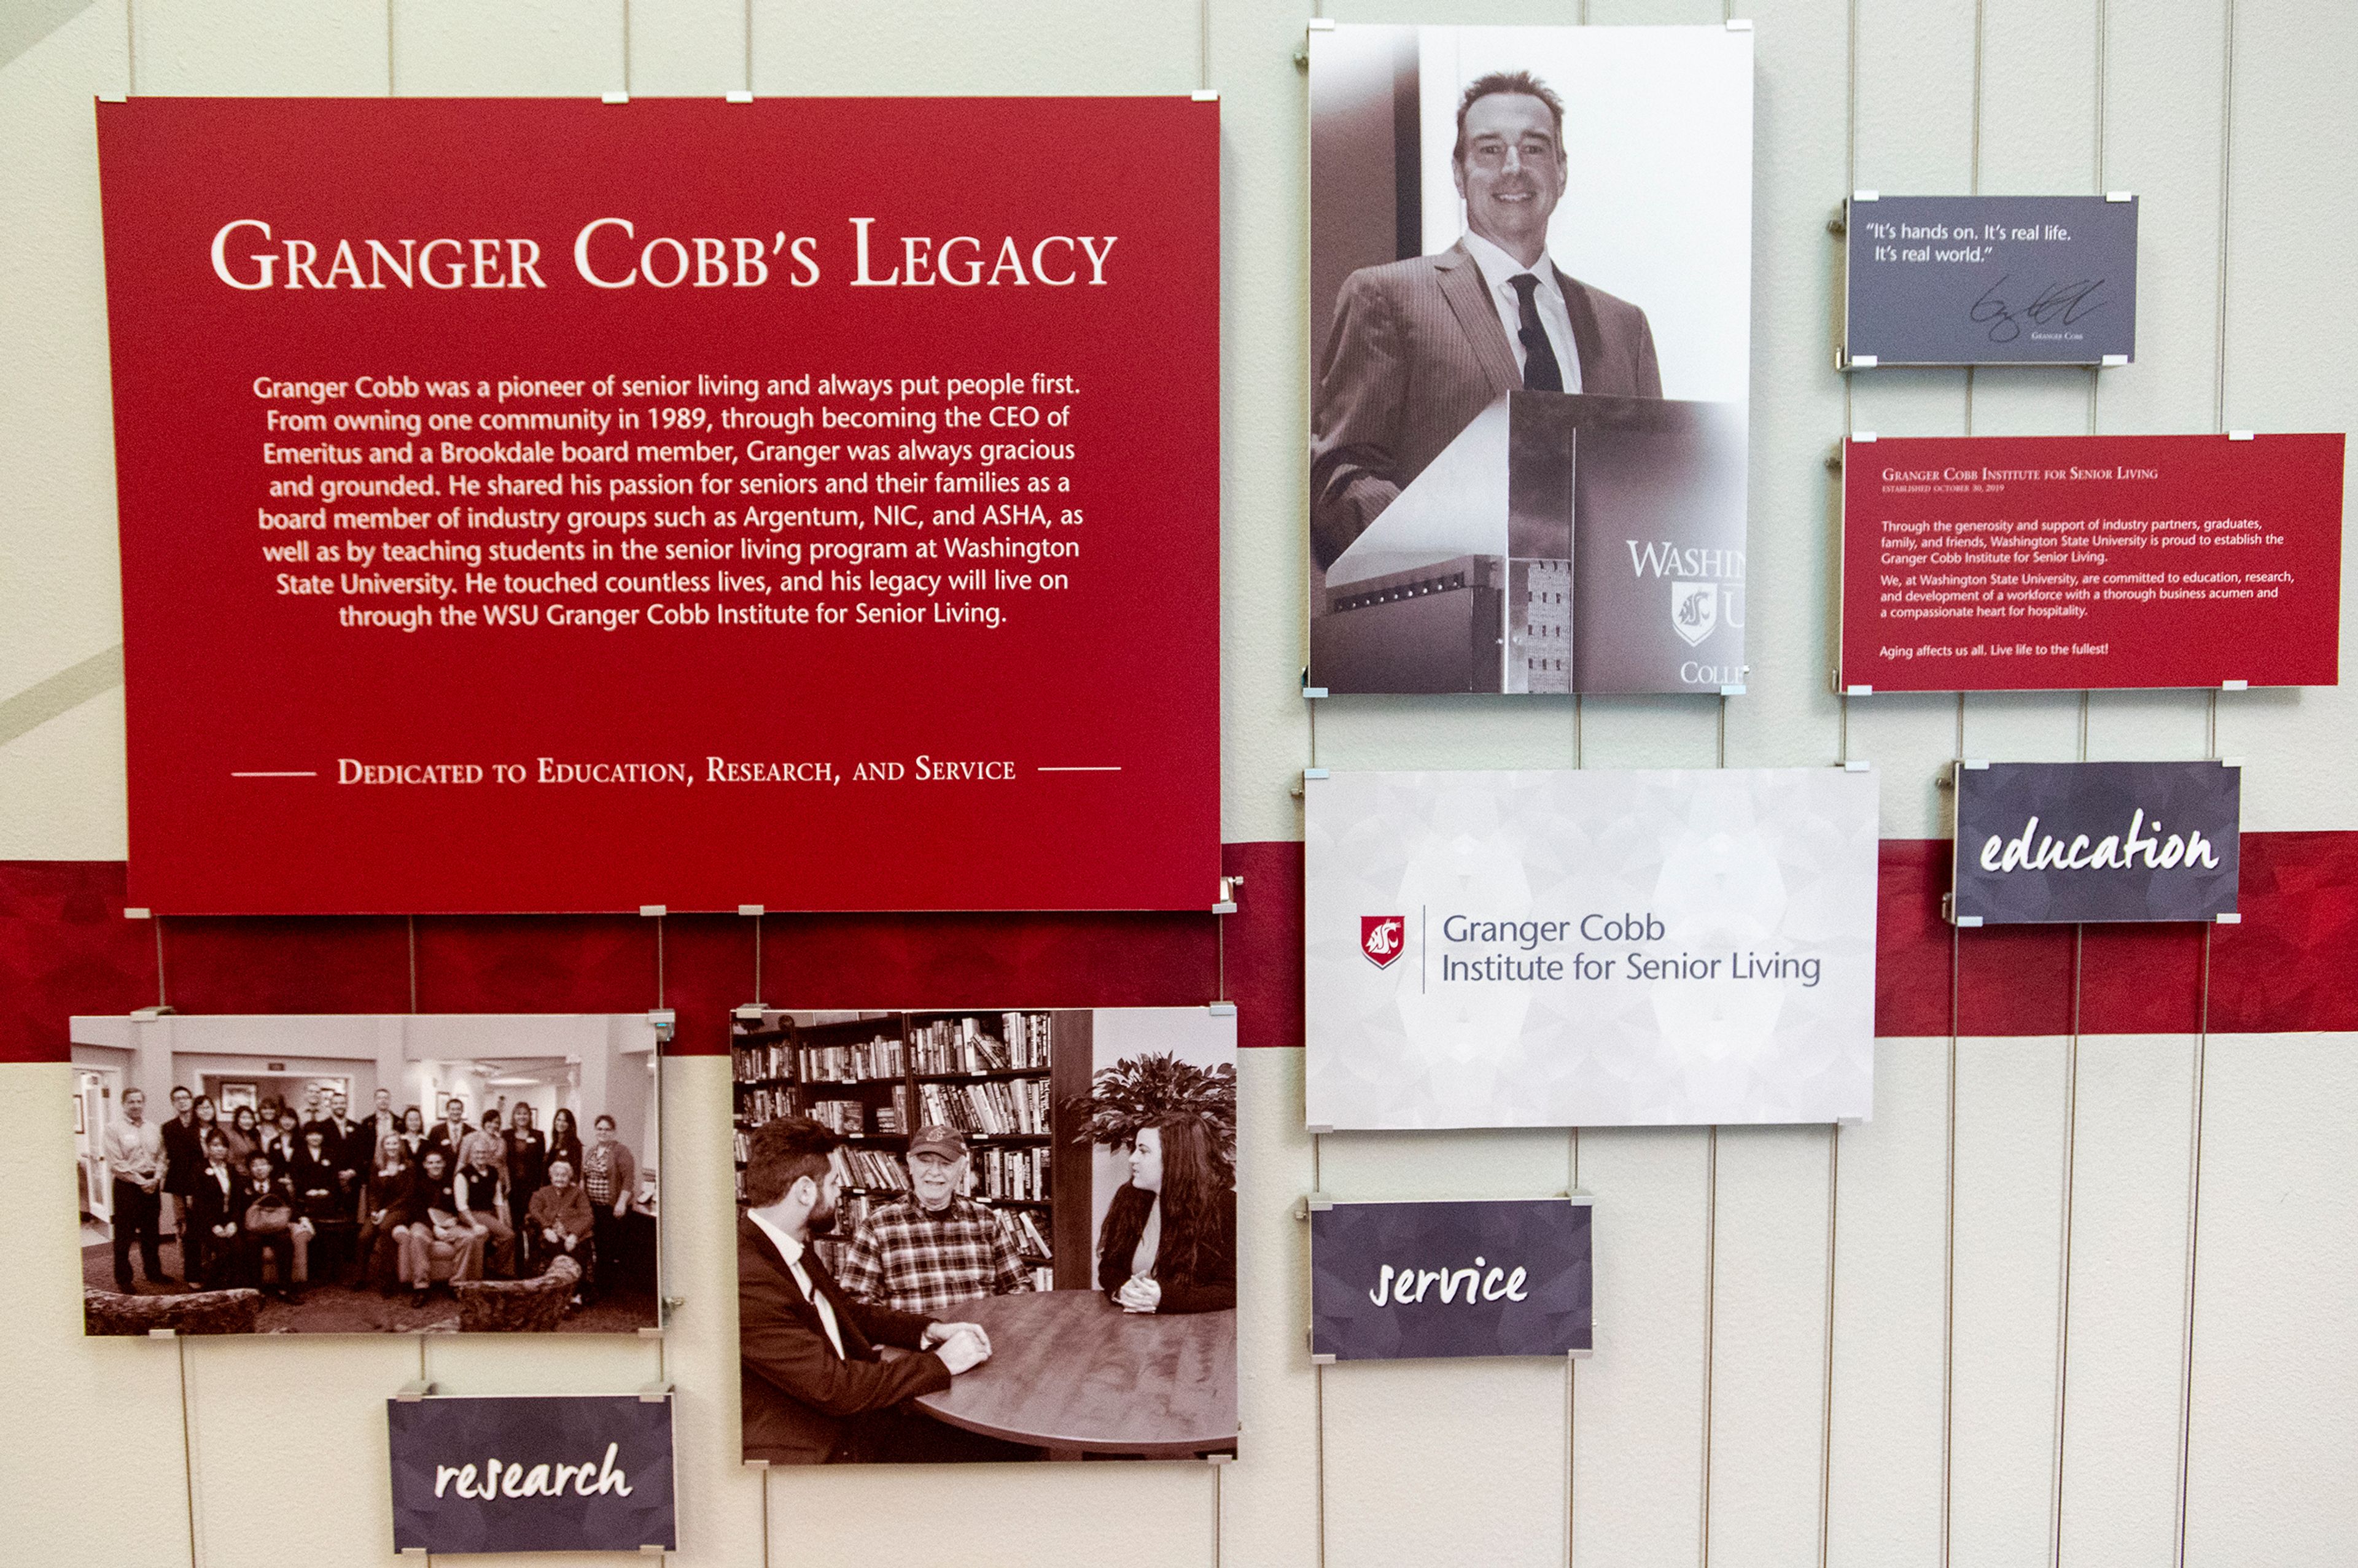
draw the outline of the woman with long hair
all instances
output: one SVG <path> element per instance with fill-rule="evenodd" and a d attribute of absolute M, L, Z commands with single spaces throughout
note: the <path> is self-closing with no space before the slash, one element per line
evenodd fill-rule
<path fill-rule="evenodd" d="M 1158 1116 L 1138 1130 L 1130 1155 L 1130 1179 L 1114 1194 L 1101 1228 L 1098 1249 L 1098 1284 L 1127 1312 L 1177 1314 L 1226 1310 L 1236 1305 L 1234 1180 L 1203 1118 L 1182 1111 Z"/>
<path fill-rule="evenodd" d="M 365 1179 L 362 1201 L 355 1285 L 364 1288 L 373 1284 L 387 1296 L 395 1292 L 393 1281 L 406 1271 L 405 1239 L 407 1229 L 402 1217 L 406 1201 L 412 1164 L 407 1140 L 395 1132 L 382 1138 Z M 399 1278 L 399 1284 L 408 1285 L 407 1278 Z M 414 1106 L 408 1114 L 418 1115 Z M 422 1127 L 417 1139 L 423 1143 Z"/>
<path fill-rule="evenodd" d="M 294 1165 L 298 1162 L 305 1149 L 303 1126 L 291 1108 L 281 1108 L 275 1119 L 265 1116 L 262 1123 L 259 1147 L 272 1157 L 274 1169 L 292 1181 Z"/>
<path fill-rule="evenodd" d="M 567 1161 L 578 1174 L 583 1167 L 583 1148 L 574 1114 L 569 1108 L 559 1108 L 553 1113 L 547 1143 L 547 1163 L 553 1165 L 559 1158 Z"/>
<path fill-rule="evenodd" d="M 221 1135 L 229 1152 L 232 1168 L 242 1174 L 246 1171 L 252 1155 L 260 1145 L 261 1135 L 255 1112 L 251 1107 L 240 1106 L 233 1113 L 229 1126 L 222 1130 Z"/>
<path fill-rule="evenodd" d="M 535 1231 L 527 1220 L 531 1199 L 546 1183 L 546 1141 L 535 1127 L 534 1108 L 528 1103 L 518 1103 L 511 1112 L 505 1143 L 508 1206 L 526 1278 L 538 1272 Z"/>
<path fill-rule="evenodd" d="M 413 1104 L 404 1108 L 400 1137 L 406 1160 L 414 1164 L 420 1156 L 429 1136 L 420 1106 Z"/>

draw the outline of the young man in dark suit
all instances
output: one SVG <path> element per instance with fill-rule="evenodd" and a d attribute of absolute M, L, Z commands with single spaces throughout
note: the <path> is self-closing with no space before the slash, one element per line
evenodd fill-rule
<path fill-rule="evenodd" d="M 361 1183 L 373 1160 L 373 1147 L 365 1124 L 351 1119 L 348 1097 L 340 1093 L 330 1097 L 329 1114 L 319 1125 L 325 1130 L 324 1151 L 337 1183 L 337 1195 L 345 1211 L 356 1212 Z"/>
<path fill-rule="evenodd" d="M 160 1127 L 166 1160 L 163 1192 L 172 1198 L 172 1218 L 180 1255 L 182 1281 L 192 1285 L 204 1275 L 202 1235 L 194 1227 L 190 1212 L 197 1177 L 206 1163 L 200 1139 L 201 1130 L 193 1114 L 193 1096 L 186 1087 L 174 1086 L 168 1095 L 174 1112 Z"/>
<path fill-rule="evenodd" d="M 953 1378 L 987 1359 L 990 1346 L 979 1325 L 948 1324 L 854 1301 L 838 1286 L 808 1242 L 834 1228 L 840 1183 L 827 1158 L 840 1140 L 806 1118 L 783 1118 L 765 1123 L 752 1136 L 744 1178 L 750 1209 L 738 1227 L 743 1457 L 776 1465 L 946 1457 L 926 1448 L 934 1433 L 950 1430 L 899 1409 L 906 1400 L 948 1388 Z M 879 1356 L 879 1343 L 914 1352 L 889 1362 Z"/>
<path fill-rule="evenodd" d="M 362 1139 L 362 1162 L 363 1169 L 376 1159 L 384 1137 L 400 1135 L 403 1130 L 400 1114 L 394 1108 L 392 1094 L 388 1088 L 379 1087 L 374 1091 L 373 1114 L 359 1124 Z"/>

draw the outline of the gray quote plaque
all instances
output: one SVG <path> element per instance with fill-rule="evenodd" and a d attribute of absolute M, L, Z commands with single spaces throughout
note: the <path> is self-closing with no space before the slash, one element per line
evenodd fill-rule
<path fill-rule="evenodd" d="M 1845 362 L 1848 366 L 2038 363 L 2083 365 L 2129 362 L 2134 359 L 2137 204 L 2135 198 L 2029 196 L 1892 197 L 1860 192 L 1847 203 Z"/>
<path fill-rule="evenodd" d="M 461 1553 L 627 1552 L 677 1547 L 672 1400 L 667 1392 L 643 1395 L 395 1398 L 387 1405 L 395 1551 Z"/>
<path fill-rule="evenodd" d="M 1339 1360 L 1587 1355 L 1593 1347 L 1593 1272 L 1591 1206 L 1585 1195 L 1539 1200 L 1359 1203 L 1311 1199 L 1314 1357 Z"/>
<path fill-rule="evenodd" d="M 2212 921 L 2236 914 L 2239 860 L 2240 767 L 2214 760 L 2193 762 L 2058 763 L 1959 763 L 1955 774 L 1957 812 L 1952 918 L 1964 925 L 2182 921 Z"/>

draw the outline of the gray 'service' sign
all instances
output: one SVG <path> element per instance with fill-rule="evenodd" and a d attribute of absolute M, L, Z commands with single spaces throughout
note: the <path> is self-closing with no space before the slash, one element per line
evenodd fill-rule
<path fill-rule="evenodd" d="M 1848 202 L 1845 359 L 1852 365 L 2038 363 L 2093 365 L 2134 360 L 2137 203 L 2134 197 L 1873 197 L 1861 192 Z"/>
<path fill-rule="evenodd" d="M 2208 921 L 2236 914 L 2239 858 L 2240 766 L 2213 760 L 2195 762 L 2059 763 L 1959 763 L 1955 773 L 1957 818 L 1952 918 L 1962 924 Z"/>
<path fill-rule="evenodd" d="M 435 1553 L 622 1551 L 676 1547 L 672 1398 L 665 1392 L 641 1395 L 393 1399 L 387 1401 L 395 1552 L 421 1549 Z"/>
<path fill-rule="evenodd" d="M 1585 1195 L 1541 1200 L 1371 1203 L 1311 1201 L 1314 1356 L 1339 1360 L 1483 1357 L 1588 1355 L 1593 1346 L 1593 1277 L 1591 1206 Z"/>

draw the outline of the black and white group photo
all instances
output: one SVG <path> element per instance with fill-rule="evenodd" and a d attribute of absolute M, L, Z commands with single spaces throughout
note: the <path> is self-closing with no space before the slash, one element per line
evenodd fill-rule
<path fill-rule="evenodd" d="M 1177 1009 L 741 1013 L 735 1028 L 733 1075 L 743 1456 L 772 1465 L 1198 1457 L 1236 1452 L 1236 1015 Z"/>
<path fill-rule="evenodd" d="M 77 1191 L 81 1220 L 86 1331 L 93 1334 L 206 1333 L 631 1332 L 657 1323 L 659 1114 L 657 1033 L 644 1015 L 177 1016 L 73 1019 Z"/>

